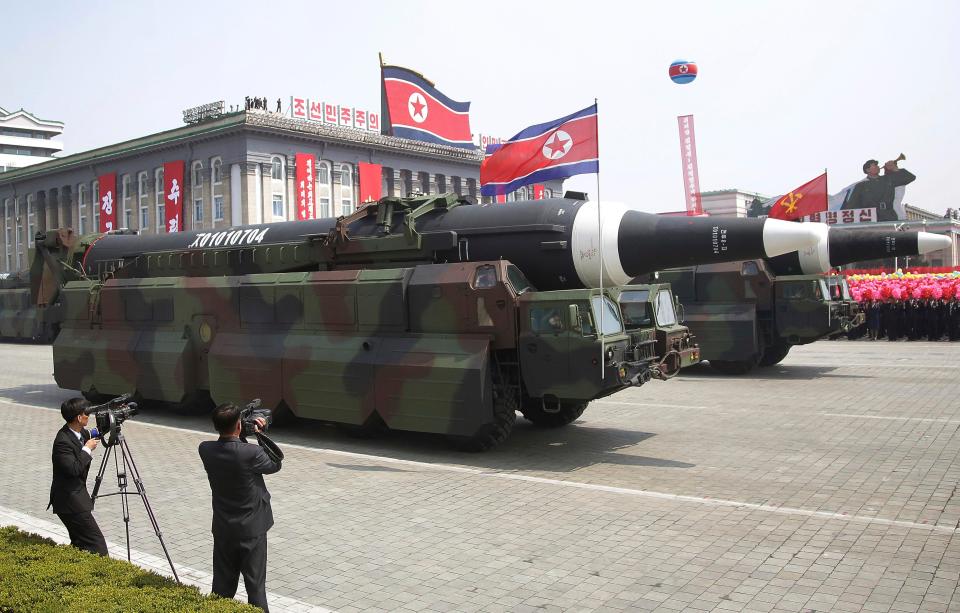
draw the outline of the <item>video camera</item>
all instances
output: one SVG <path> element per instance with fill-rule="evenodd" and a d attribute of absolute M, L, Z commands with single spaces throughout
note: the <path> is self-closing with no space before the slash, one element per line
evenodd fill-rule
<path fill-rule="evenodd" d="M 87 415 L 93 415 L 96 422 L 96 427 L 92 433 L 94 437 L 102 440 L 105 446 L 111 446 L 117 443 L 122 423 L 127 419 L 139 413 L 137 403 L 130 401 L 132 394 L 128 393 L 117 397 L 105 403 L 89 407 L 83 412 Z"/>
<path fill-rule="evenodd" d="M 243 408 L 240 413 L 241 427 L 241 438 L 245 439 L 251 435 L 256 435 L 259 444 L 273 461 L 281 462 L 284 457 L 282 450 L 268 437 L 264 433 L 272 423 L 273 415 L 270 409 L 261 408 L 261 399 L 254 399 Z M 264 426 L 257 432 L 257 418 L 264 419 Z"/>

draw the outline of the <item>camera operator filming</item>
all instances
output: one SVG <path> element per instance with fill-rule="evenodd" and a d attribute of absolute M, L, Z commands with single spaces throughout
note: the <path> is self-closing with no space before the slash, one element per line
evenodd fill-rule
<path fill-rule="evenodd" d="M 259 409 L 260 400 L 254 400 L 242 410 L 234 404 L 221 404 L 212 414 L 213 423 L 220 436 L 217 441 L 204 441 L 199 446 L 199 452 L 211 486 L 213 511 L 212 532 L 214 537 L 212 593 L 232 599 L 237 591 L 239 575 L 243 575 L 249 603 L 268 611 L 265 583 L 266 577 L 267 543 L 266 533 L 274 524 L 269 494 L 262 475 L 279 472 L 284 453 L 263 433 L 272 421 L 270 411 Z M 248 444 L 245 437 L 256 434 L 259 445 Z"/>
<path fill-rule="evenodd" d="M 93 504 L 86 487 L 86 482 L 93 454 L 99 442 L 85 428 L 90 416 L 85 412 L 91 404 L 83 398 L 75 397 L 62 402 L 60 412 L 66 423 L 56 434 L 52 450 L 53 479 L 51 486 L 49 504 L 68 530 L 71 546 L 104 556 L 108 555 L 107 546 L 103 535 L 92 514 Z"/>

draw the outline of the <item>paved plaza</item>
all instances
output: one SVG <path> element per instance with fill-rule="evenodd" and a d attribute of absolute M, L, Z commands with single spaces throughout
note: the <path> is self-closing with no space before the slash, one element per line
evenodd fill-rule
<path fill-rule="evenodd" d="M 960 343 L 823 341 L 793 350 L 781 365 L 730 379 L 700 367 L 668 382 L 654 382 L 591 404 L 578 423 L 558 430 L 538 429 L 521 419 L 508 443 L 483 455 L 454 452 L 441 437 L 395 433 L 376 440 L 352 440 L 330 426 L 305 422 L 272 430 L 287 455 L 282 472 L 267 477 L 277 524 L 269 534 L 268 588 L 274 610 L 395 611 L 622 611 L 738 610 L 761 611 L 960 611 L 960 500 L 955 495 L 960 474 Z M 174 562 L 186 577 L 208 588 L 212 554 L 210 491 L 196 450 L 200 441 L 215 437 L 207 417 L 181 417 L 149 409 L 123 425 Z M 55 408 L 70 395 L 53 384 L 50 347 L 0 344 L 0 406 L 4 419 L 0 521 L 58 529 L 57 517 L 46 511 L 52 438 L 63 422 Z M 132 501 L 131 544 L 141 559 L 163 562 L 163 554 L 140 502 Z M 115 555 L 121 553 L 125 535 L 118 498 L 99 500 L 95 513 Z M 109 470 L 105 491 L 116 486 Z M 96 468 L 104 449 L 95 451 Z"/>

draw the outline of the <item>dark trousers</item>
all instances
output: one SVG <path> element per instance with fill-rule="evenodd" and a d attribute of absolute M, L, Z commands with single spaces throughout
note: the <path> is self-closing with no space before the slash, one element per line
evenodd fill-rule
<path fill-rule="evenodd" d="M 267 558 L 267 534 L 247 540 L 234 540 L 227 537 L 214 537 L 213 572 L 213 593 L 226 598 L 233 598 L 237 591 L 239 576 L 243 575 L 249 603 L 268 612 L 265 583 Z"/>
<path fill-rule="evenodd" d="M 108 556 L 107 546 L 103 534 L 90 511 L 68 514 L 57 514 L 67 529 L 69 534 L 72 546 L 102 556 Z"/>

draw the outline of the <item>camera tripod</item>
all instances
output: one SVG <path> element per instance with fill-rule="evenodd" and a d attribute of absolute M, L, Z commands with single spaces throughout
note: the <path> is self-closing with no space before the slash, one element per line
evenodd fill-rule
<path fill-rule="evenodd" d="M 129 524 L 130 520 L 128 496 L 140 496 L 143 502 L 148 516 L 160 543 L 174 577 L 179 585 L 180 581 L 164 541 L 156 518 L 151 507 L 141 478 L 126 440 L 117 424 L 110 434 L 101 439 L 106 449 L 99 468 L 91 498 L 95 506 L 99 491 L 112 452 L 117 474 L 119 491 L 102 495 L 101 497 L 119 495 L 121 499 L 121 504 L 126 533 L 126 543 L 128 562 L 131 561 L 130 536 Z M 128 493 L 128 470 L 137 491 Z M 113 453 L 116 447 L 120 448 L 119 454 Z"/>

